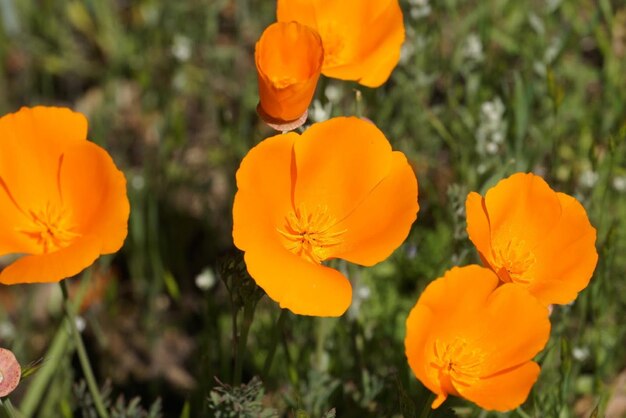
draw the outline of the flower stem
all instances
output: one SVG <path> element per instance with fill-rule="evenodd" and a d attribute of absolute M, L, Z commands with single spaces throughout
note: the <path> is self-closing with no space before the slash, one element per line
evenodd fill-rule
<path fill-rule="evenodd" d="M 266 379 L 271 369 L 272 364 L 273 360 L 284 324 L 287 316 L 287 309 L 281 309 L 281 311 L 274 328 L 273 338 L 272 339 L 270 349 L 265 360 L 263 370 L 262 378 Z"/>
<path fill-rule="evenodd" d="M 246 346 L 249 330 L 253 320 L 256 306 L 256 302 L 248 303 L 244 304 L 243 311 L 243 321 L 240 330 L 240 334 L 237 340 L 237 350 L 235 358 L 234 374 L 233 379 L 233 384 L 237 385 L 241 384 L 243 367 L 243 361 L 245 356 Z"/>
<path fill-rule="evenodd" d="M 431 405 L 434 400 L 436 396 L 434 393 L 429 393 L 429 394 L 425 400 L 424 404 L 422 405 L 422 409 L 419 418 L 427 418 L 431 417 L 432 411 Z"/>
<path fill-rule="evenodd" d="M 76 326 L 75 316 L 74 311 L 70 304 L 67 286 L 65 280 L 61 280 L 60 285 L 63 297 L 63 304 L 65 313 L 69 323 L 79 359 L 87 385 L 93 400 L 95 408 L 100 418 L 109 418 L 109 417 L 101 397 L 87 354 L 82 338 Z"/>

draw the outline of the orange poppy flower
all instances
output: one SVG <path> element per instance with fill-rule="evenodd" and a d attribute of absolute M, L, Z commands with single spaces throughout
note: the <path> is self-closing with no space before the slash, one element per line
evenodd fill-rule
<path fill-rule="evenodd" d="M 251 150 L 243 160 L 237 174 L 237 190 L 233 210 L 233 236 L 235 245 L 244 252 L 248 272 L 273 300 L 297 314 L 324 316 L 340 316 L 351 303 L 351 287 L 348 279 L 339 272 L 323 264 L 327 260 L 338 258 L 366 266 L 374 265 L 389 256 L 406 238 L 418 211 L 416 178 L 404 155 L 393 151 L 388 141 L 374 124 L 357 118 L 341 117 L 313 125 L 301 135 L 293 132 L 268 138 Z"/>
<path fill-rule="evenodd" d="M 523 285 L 545 304 L 564 304 L 573 301 L 578 293 L 588 285 L 596 265 L 598 256 L 595 248 L 596 230 L 591 226 L 584 208 L 575 198 L 562 193 L 554 192 L 542 178 L 533 174 L 517 173 L 502 181 L 488 191 L 484 198 L 475 192 L 470 193 L 466 201 L 467 229 L 470 238 L 476 247 L 484 264 L 494 270 L 503 282 L 511 282 Z"/>
<path fill-rule="evenodd" d="M 308 107 L 313 97 L 322 67 L 323 51 L 321 40 L 318 34 L 313 30 L 296 22 L 275 23 L 266 28 L 256 45 L 255 53 L 260 101 L 257 111 L 264 121 L 277 130 L 287 131 L 302 125 L 306 120 Z"/>
<path fill-rule="evenodd" d="M 0 254 L 25 254 L 0 272 L 0 283 L 9 284 L 37 282 L 56 282 L 76 274 L 94 262 L 99 255 L 116 252 L 122 245 L 127 233 L 129 209 L 124 176 L 115 166 L 107 152 L 95 144 L 86 140 L 87 122 L 84 116 L 64 108 L 36 107 L 23 109 L 0 118 L 0 217 Z"/>
<path fill-rule="evenodd" d="M 503 411 L 514 409 L 525 401 L 540 371 L 539 366 L 531 360 L 547 343 L 550 331 L 547 309 L 523 287 L 508 284 L 498 287 L 499 279 L 491 270 L 474 265 L 452 268 L 442 277 L 429 284 L 410 313 L 406 322 L 405 352 L 410 366 L 417 378 L 437 396 L 431 408 L 437 408 L 451 395 L 464 397 L 484 409 Z"/>
<path fill-rule="evenodd" d="M 296 21 L 315 29 L 320 34 L 324 49 L 324 62 L 321 73 L 329 77 L 347 80 L 353 80 L 367 87 L 378 87 L 386 81 L 399 60 L 401 46 L 404 41 L 405 35 L 402 12 L 397 0 L 277 0 L 277 20 L 283 22 Z"/>

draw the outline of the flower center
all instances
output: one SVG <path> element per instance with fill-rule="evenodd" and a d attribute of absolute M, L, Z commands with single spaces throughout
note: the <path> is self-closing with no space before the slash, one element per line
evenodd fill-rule
<path fill-rule="evenodd" d="M 535 256 L 528 248 L 526 241 L 508 237 L 505 239 L 498 239 L 494 240 L 493 249 L 494 268 L 502 281 L 523 284 L 528 284 L 530 280 L 527 275 L 528 270 L 535 264 Z"/>
<path fill-rule="evenodd" d="M 277 229 L 280 234 L 288 240 L 287 249 L 309 261 L 318 264 L 327 259 L 329 255 L 331 248 L 341 243 L 341 235 L 346 232 L 345 230 L 339 231 L 331 231 L 336 223 L 334 218 L 328 214 L 327 206 L 319 206 L 312 212 L 308 211 L 304 205 L 300 205 L 296 211 L 291 212 L 287 215 L 283 229 Z"/>
<path fill-rule="evenodd" d="M 71 222 L 69 214 L 64 208 L 57 207 L 48 203 L 44 208 L 37 211 L 29 211 L 28 214 L 30 216 L 29 223 L 25 226 L 17 229 L 17 231 L 23 233 L 33 239 L 41 249 L 41 253 L 46 253 L 53 252 L 66 247 L 81 234 L 74 231 L 75 227 Z"/>
<path fill-rule="evenodd" d="M 439 370 L 439 378 L 441 386 L 446 392 L 459 395 L 454 385 L 469 386 L 479 380 L 483 367 L 484 353 L 477 349 L 472 349 L 468 347 L 467 341 L 461 338 L 456 338 L 450 343 L 445 343 L 437 339 L 434 344 L 433 350 L 435 359 L 431 365 Z"/>
<path fill-rule="evenodd" d="M 345 42 L 344 38 L 337 29 L 338 25 L 336 22 L 331 22 L 319 28 L 319 32 L 323 40 L 324 56 L 324 67 L 332 67 L 340 65 L 344 62 L 343 53 L 345 49 Z"/>

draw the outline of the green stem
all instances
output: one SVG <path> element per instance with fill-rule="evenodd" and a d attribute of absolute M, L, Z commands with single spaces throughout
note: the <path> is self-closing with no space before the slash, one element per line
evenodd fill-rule
<path fill-rule="evenodd" d="M 281 311 L 274 328 L 273 338 L 272 339 L 270 349 L 267 356 L 264 364 L 262 377 L 265 379 L 269 374 L 278 343 L 287 315 L 287 309 L 281 309 Z"/>
<path fill-rule="evenodd" d="M 436 396 L 434 393 L 430 393 L 422 406 L 422 409 L 419 418 L 428 418 L 431 416 L 432 410 L 431 405 L 434 400 Z"/>
<path fill-rule="evenodd" d="M 237 385 L 241 384 L 242 379 L 243 361 L 245 356 L 246 346 L 249 330 L 253 320 L 256 303 L 246 303 L 243 308 L 243 321 L 237 343 L 237 350 L 235 359 L 235 363 L 233 380 L 233 384 Z"/>
<path fill-rule="evenodd" d="M 0 398 L 0 407 L 4 413 L 3 416 L 5 416 L 8 418 L 15 418 L 15 416 L 11 407 L 10 408 L 8 404 L 5 404 Z"/>
<path fill-rule="evenodd" d="M 87 354 L 82 338 L 76 326 L 75 316 L 74 311 L 70 304 L 67 286 L 65 280 L 61 280 L 60 285 L 63 297 L 63 304 L 66 316 L 67 316 L 79 359 L 88 388 L 93 399 L 94 404 L 100 418 L 109 418 L 109 417 L 101 397 Z"/>

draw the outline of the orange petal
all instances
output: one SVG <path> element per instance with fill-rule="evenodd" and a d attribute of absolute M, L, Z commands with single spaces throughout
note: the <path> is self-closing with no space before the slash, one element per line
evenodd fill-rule
<path fill-rule="evenodd" d="M 238 189 L 233 206 L 233 237 L 235 245 L 243 251 L 263 243 L 262 239 L 267 235 L 268 240 L 279 240 L 280 235 L 276 228 L 283 224 L 286 216 L 293 210 L 292 200 L 293 184 L 295 177 L 295 166 L 293 162 L 293 143 L 300 136 L 295 133 L 289 133 L 268 138 L 250 150 L 241 163 L 236 175 Z"/>
<path fill-rule="evenodd" d="M 588 285 L 597 264 L 598 256 L 595 246 L 596 236 L 596 230 L 590 223 L 584 208 L 575 198 L 562 193 L 556 193 L 562 207 L 562 216 L 549 234 L 545 236 L 540 246 L 536 248 L 537 260 L 533 271 L 534 279 L 527 288 L 545 304 L 564 304 L 573 301 L 578 293 Z"/>
<path fill-rule="evenodd" d="M 386 82 L 399 60 L 401 48 L 405 38 L 402 12 L 397 1 L 378 1 L 375 7 L 379 10 L 370 10 L 366 20 L 360 24 L 362 32 L 353 59 L 342 64 L 326 65 L 323 69 L 323 74 L 329 77 L 347 80 L 356 80 L 359 84 L 369 87 L 377 87 Z M 349 29 L 344 27 L 344 32 L 342 36 L 350 36 Z"/>
<path fill-rule="evenodd" d="M 360 205 L 341 222 L 337 225 L 336 229 L 346 231 L 342 236 L 342 243 L 330 256 L 345 259 L 354 263 L 371 266 L 387 258 L 406 238 L 415 219 L 419 208 L 417 200 L 418 194 L 418 184 L 414 173 L 405 156 L 399 152 L 393 152 L 390 172 L 370 193 Z"/>
<path fill-rule="evenodd" d="M 0 118 L 0 133 L 2 152 L 0 156 L 0 176 L 11 192 L 14 199 L 23 209 L 39 207 L 58 203 L 57 173 L 59 161 L 64 148 L 71 144 L 86 141 L 87 121 L 83 115 L 64 108 L 46 107 L 36 107 L 34 108 L 22 108 L 17 112 Z"/>
<path fill-rule="evenodd" d="M 496 240 L 499 235 L 515 236 L 518 240 L 527 242 L 533 248 L 539 245 L 556 224 L 561 215 L 561 205 L 555 193 L 542 178 L 531 173 L 517 173 L 501 181 L 486 193 L 485 202 L 490 223 L 492 240 Z"/>
<path fill-rule="evenodd" d="M 528 362 L 512 369 L 480 380 L 472 386 L 458 388 L 461 395 L 475 403 L 482 408 L 487 410 L 508 411 L 516 408 L 522 404 L 526 400 L 531 389 L 538 377 L 540 370 L 539 366 L 534 362 Z"/>
<path fill-rule="evenodd" d="M 3 216 L 0 216 L 0 231 L 4 231 L 0 235 L 0 255 L 4 255 L 14 253 L 30 253 L 33 249 L 33 241 L 25 235 L 14 232 L 16 227 L 25 221 L 26 217 L 22 209 L 18 206 L 13 197 L 11 191 L 0 176 L 0 212 Z"/>
<path fill-rule="evenodd" d="M 390 173 L 392 158 L 391 146 L 381 131 L 373 124 L 357 118 L 339 117 L 311 126 L 294 145 L 294 149 L 297 171 L 297 178 L 294 194 L 294 207 L 303 205 L 311 210 L 323 204 L 337 222 L 341 221 L 362 203 L 379 182 Z"/>
<path fill-rule="evenodd" d="M 323 58 L 323 50 L 321 40 L 318 34 L 308 27 L 295 22 L 279 22 L 271 25 L 265 30 L 256 45 L 255 58 L 257 69 L 260 100 L 260 115 L 269 118 L 268 122 L 275 123 L 279 121 L 287 122 L 297 120 L 305 114 L 313 97 L 322 66 Z"/>
<path fill-rule="evenodd" d="M 118 170 L 108 153 L 96 144 L 89 142 L 83 142 L 69 147 L 65 150 L 59 178 L 61 196 L 64 204 L 72 209 L 72 219 L 77 225 L 77 230 L 84 235 L 92 235 L 100 237 L 100 254 L 114 253 L 120 249 L 127 235 L 127 227 L 130 209 L 126 188 L 126 181 L 122 172 Z"/>
<path fill-rule="evenodd" d="M 330 77 L 357 81 L 366 86 L 375 87 L 384 83 L 397 63 L 400 55 L 400 49 L 404 39 L 404 30 L 402 13 L 397 0 L 346 0 L 329 2 L 322 0 L 278 0 L 277 15 L 278 21 L 297 21 L 316 29 L 321 36 L 325 55 L 322 73 Z"/>
<path fill-rule="evenodd" d="M 437 323 L 436 313 L 427 306 L 418 302 L 411 310 L 406 321 L 405 354 L 411 369 L 417 378 L 431 391 L 439 396 L 432 407 L 436 408 L 444 401 L 447 395 L 441 387 L 437 374 L 433 368 L 429 367 L 432 355 L 428 342 L 430 339 L 432 327 Z"/>
<path fill-rule="evenodd" d="M 465 205 L 467 224 L 467 232 L 470 239 L 482 257 L 490 263 L 492 250 L 491 247 L 491 233 L 488 216 L 485 205 L 485 201 L 483 197 L 477 193 L 472 192 L 468 194 Z"/>
<path fill-rule="evenodd" d="M 63 279 L 74 276 L 93 263 L 100 254 L 100 237 L 86 236 L 74 241 L 70 246 L 51 253 L 24 256 L 11 264 L 0 272 L 0 283 L 7 284 L 57 282 Z"/>
<path fill-rule="evenodd" d="M 259 286 L 265 290 L 269 297 L 279 303 L 282 308 L 286 308 L 297 314 L 330 317 L 341 316 L 351 304 L 352 292 L 349 281 L 337 271 L 322 265 L 312 263 L 288 251 L 275 240 L 261 243 L 245 253 L 245 261 L 249 272 Z"/>
<path fill-rule="evenodd" d="M 531 359 L 544 348 L 549 338 L 550 330 L 549 314 L 547 309 L 542 303 L 529 293 L 525 287 L 515 284 L 504 284 L 496 289 L 489 297 L 485 304 L 480 322 L 488 325 L 488 329 L 484 328 L 474 342 L 475 346 L 482 348 L 487 355 L 486 364 L 483 373 L 487 375 L 491 375 L 521 364 Z"/>

